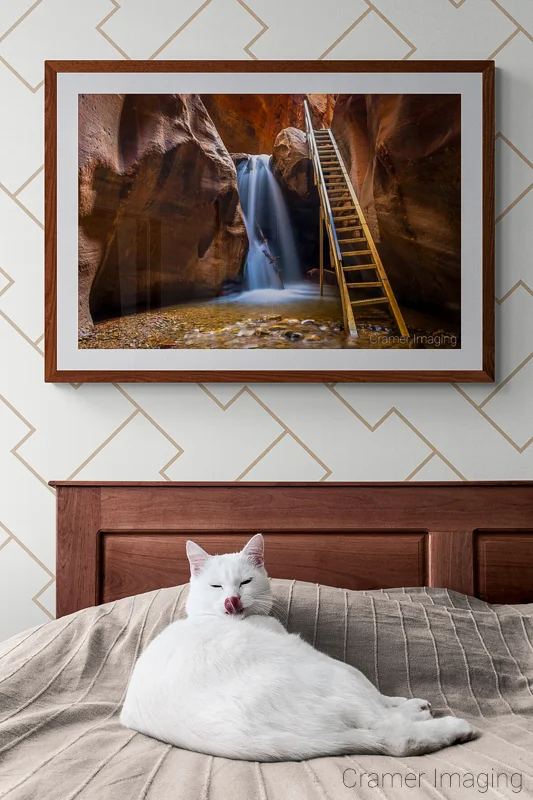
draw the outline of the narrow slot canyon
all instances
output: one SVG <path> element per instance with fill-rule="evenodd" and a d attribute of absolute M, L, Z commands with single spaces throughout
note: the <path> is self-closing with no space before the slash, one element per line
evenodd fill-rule
<path fill-rule="evenodd" d="M 460 105 L 456 96 L 274 95 L 81 95 L 79 103 L 79 348 L 327 348 L 426 347 L 444 336 L 448 347 L 460 347 Z M 346 182 L 350 183 L 366 219 L 368 234 L 381 259 L 410 335 L 402 338 L 386 297 L 376 296 L 382 281 L 357 253 L 371 253 L 359 220 L 351 221 Z M 328 231 L 309 139 L 312 134 L 323 153 L 323 178 L 341 233 Z M 351 337 L 334 255 L 335 236 L 340 244 L 348 289 L 357 287 L 352 303 L 357 334 Z M 335 148 L 346 172 L 344 180 L 334 162 Z M 306 104 L 311 126 L 305 124 Z M 416 343 L 420 333 L 426 344 Z"/>

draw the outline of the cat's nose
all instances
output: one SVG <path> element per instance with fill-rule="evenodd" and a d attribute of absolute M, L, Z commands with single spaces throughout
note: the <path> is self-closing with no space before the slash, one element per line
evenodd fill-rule
<path fill-rule="evenodd" d="M 243 608 L 240 596 L 231 596 L 233 597 L 226 598 L 224 602 L 224 606 L 227 614 L 239 613 L 243 611 Z"/>

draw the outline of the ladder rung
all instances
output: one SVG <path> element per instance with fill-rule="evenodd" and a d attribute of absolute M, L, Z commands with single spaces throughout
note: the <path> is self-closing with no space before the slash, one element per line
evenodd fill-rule
<path fill-rule="evenodd" d="M 373 298 L 361 300 L 351 301 L 351 305 L 359 306 L 366 305 L 371 305 L 381 303 L 388 303 L 389 299 L 386 297 L 381 297 L 377 298 Z"/>
<path fill-rule="evenodd" d="M 343 221 L 350 219 L 358 219 L 358 216 L 354 214 L 350 214 L 352 215 L 342 215 L 344 216 L 338 215 L 333 215 L 335 220 L 336 219 Z"/>
<path fill-rule="evenodd" d="M 368 255 L 372 253 L 372 251 L 368 249 L 364 250 L 358 250 L 341 252 L 343 257 L 348 256 Z"/>
<path fill-rule="evenodd" d="M 362 230 L 364 226 L 348 226 L 346 227 L 337 227 L 336 230 L 337 232 L 346 231 Z"/>
<path fill-rule="evenodd" d="M 331 210 L 334 211 L 343 210 L 347 210 L 345 211 L 351 210 L 351 206 L 331 206 Z"/>
<path fill-rule="evenodd" d="M 376 265 L 372 263 L 370 264 L 364 265 L 344 266 L 343 264 L 343 270 L 346 271 L 359 271 L 367 269 L 375 269 Z"/>
<path fill-rule="evenodd" d="M 360 237 L 356 238 L 352 238 L 338 239 L 339 244 L 353 243 L 357 242 L 362 243 L 366 243 L 366 239 L 363 237 Z"/>
<path fill-rule="evenodd" d="M 369 281 L 371 282 L 349 283 L 346 284 L 347 288 L 361 288 L 380 287 L 384 284 L 380 281 Z"/>

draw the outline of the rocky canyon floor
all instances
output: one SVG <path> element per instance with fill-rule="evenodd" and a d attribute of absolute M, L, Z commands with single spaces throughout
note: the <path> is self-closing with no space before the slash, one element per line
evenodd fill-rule
<path fill-rule="evenodd" d="M 190 302 L 167 308 L 142 312 L 99 322 L 89 331 L 79 331 L 79 349 L 262 349 L 266 348 L 331 349 L 341 348 L 396 349 L 446 347 L 461 346 L 454 329 L 445 330 L 439 323 L 415 312 L 405 316 L 411 334 L 409 338 L 396 336 L 389 316 L 381 309 L 369 309 L 357 320 L 359 335 L 358 339 L 348 339 L 344 334 L 341 305 L 336 290 L 326 286 L 324 296 L 320 297 L 317 286 L 303 283 L 283 290 L 261 290 L 208 301 Z"/>

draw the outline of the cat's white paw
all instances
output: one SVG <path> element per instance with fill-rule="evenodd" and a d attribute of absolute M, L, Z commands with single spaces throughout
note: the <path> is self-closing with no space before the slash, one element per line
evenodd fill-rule
<path fill-rule="evenodd" d="M 480 735 L 478 730 L 465 720 L 449 716 L 440 719 L 439 721 L 446 736 L 449 745 L 462 743 L 470 741 L 476 738 Z"/>
<path fill-rule="evenodd" d="M 432 719 L 431 703 L 425 699 L 413 698 L 414 699 L 409 699 L 397 708 L 400 713 L 407 718 L 416 721 L 422 721 Z"/>

